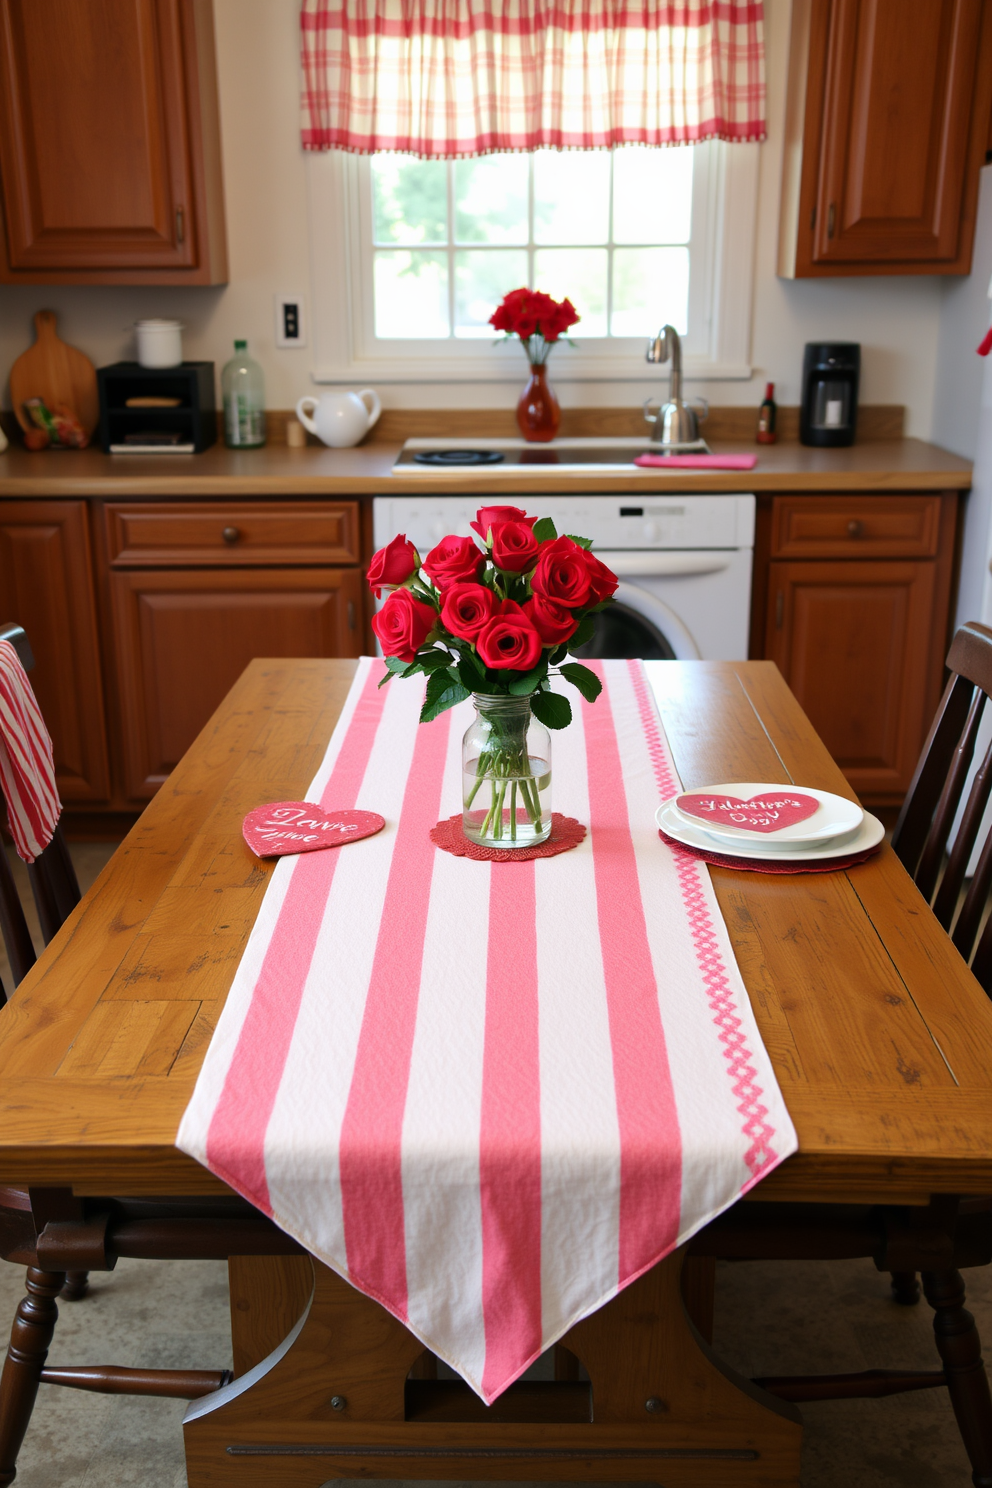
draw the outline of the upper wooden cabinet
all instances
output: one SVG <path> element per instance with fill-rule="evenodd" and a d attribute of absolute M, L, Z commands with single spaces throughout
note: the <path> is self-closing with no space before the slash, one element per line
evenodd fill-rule
<path fill-rule="evenodd" d="M 216 76 L 211 0 L 0 0 L 0 195 L 4 217 L 0 281 L 10 283 L 209 284 L 225 282 L 227 269 Z"/>
<path fill-rule="evenodd" d="M 992 2 L 981 0 L 794 0 L 780 238 L 779 274 L 790 277 L 884 274 L 966 273 L 970 270 L 979 178 L 988 142 L 992 104 Z"/>

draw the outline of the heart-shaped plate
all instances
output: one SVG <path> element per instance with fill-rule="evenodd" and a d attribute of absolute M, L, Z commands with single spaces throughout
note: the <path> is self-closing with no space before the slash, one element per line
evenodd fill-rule
<path fill-rule="evenodd" d="M 256 807 L 243 820 L 243 837 L 256 856 L 267 857 L 304 853 L 343 845 L 375 834 L 385 826 L 385 820 L 379 813 L 363 810 L 326 810 L 318 804 L 302 801 L 284 801 Z"/>
<path fill-rule="evenodd" d="M 671 803 L 680 818 L 725 841 L 744 841 L 764 837 L 769 845 L 823 842 L 856 830 L 863 820 L 863 813 L 858 803 L 825 791 L 766 783 L 741 782 L 711 786 L 704 790 L 680 793 Z"/>

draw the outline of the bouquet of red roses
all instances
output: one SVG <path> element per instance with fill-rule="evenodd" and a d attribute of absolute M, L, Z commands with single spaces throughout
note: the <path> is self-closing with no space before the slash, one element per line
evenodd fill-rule
<path fill-rule="evenodd" d="M 549 688 L 553 673 L 567 678 L 589 702 L 602 690 L 598 677 L 584 665 L 565 661 L 569 648 L 581 646 L 593 636 L 596 613 L 611 603 L 619 580 L 591 551 L 590 539 L 558 534 L 550 518 L 535 518 L 512 506 L 481 507 L 472 526 L 484 546 L 471 537 L 445 536 L 422 560 L 412 542 L 400 534 L 372 557 L 367 580 L 378 598 L 384 589 L 392 591 L 371 622 L 387 661 L 383 684 L 393 676 L 428 675 L 422 723 L 474 694 L 528 698 L 533 715 L 549 728 L 563 728 L 572 720 L 569 701 Z"/>
<path fill-rule="evenodd" d="M 490 324 L 509 339 L 515 335 L 519 336 L 531 366 L 544 365 L 554 345 L 580 318 L 569 298 L 558 302 L 546 293 L 521 288 L 506 294 L 490 319 Z"/>

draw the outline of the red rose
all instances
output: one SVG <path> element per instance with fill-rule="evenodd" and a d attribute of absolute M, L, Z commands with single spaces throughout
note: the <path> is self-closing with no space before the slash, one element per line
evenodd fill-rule
<path fill-rule="evenodd" d="M 528 516 L 523 510 L 509 506 L 491 506 L 479 508 L 475 522 L 470 523 L 471 528 L 488 544 L 490 530 L 508 521 L 523 522 L 532 528 L 537 518 Z"/>
<path fill-rule="evenodd" d="M 394 656 L 407 663 L 412 662 L 417 651 L 424 643 L 437 622 L 437 616 L 432 606 L 416 599 L 408 589 L 399 588 L 388 597 L 380 610 L 373 616 L 371 624 L 386 656 Z"/>
<path fill-rule="evenodd" d="M 480 658 L 486 666 L 498 669 L 508 669 L 525 672 L 535 667 L 542 653 L 541 638 L 521 607 L 513 601 L 503 601 L 497 614 L 482 629 L 476 641 L 476 649 Z"/>
<path fill-rule="evenodd" d="M 568 608 L 581 608 L 596 602 L 591 597 L 593 592 L 591 568 L 586 562 L 586 551 L 565 535 L 541 545 L 537 566 L 531 580 L 533 592 Z"/>
<path fill-rule="evenodd" d="M 558 646 L 574 634 L 578 624 L 574 617 L 573 612 L 564 606 L 536 592 L 522 607 L 537 631 L 544 646 Z"/>
<path fill-rule="evenodd" d="M 539 544 L 532 534 L 532 519 L 506 521 L 492 527 L 491 559 L 496 568 L 506 572 L 521 573 L 531 569 L 537 561 Z"/>
<path fill-rule="evenodd" d="M 484 556 L 472 538 L 447 535 L 435 546 L 423 561 L 422 567 L 435 585 L 443 590 L 453 583 L 474 580 L 478 575 L 485 560 Z"/>
<path fill-rule="evenodd" d="M 617 576 L 590 551 L 583 550 L 585 562 L 589 573 L 592 595 L 590 604 L 598 604 L 615 593 L 619 582 Z"/>
<path fill-rule="evenodd" d="M 441 621 L 454 636 L 470 641 L 475 641 L 481 630 L 492 617 L 497 607 L 497 600 L 492 591 L 477 583 L 459 582 L 451 585 L 444 591 L 441 608 Z"/>
<path fill-rule="evenodd" d="M 401 586 L 418 571 L 420 564 L 419 555 L 414 545 L 403 535 L 397 535 L 385 547 L 374 554 L 368 568 L 367 577 L 369 585 L 376 597 L 380 597 L 382 589 Z"/>

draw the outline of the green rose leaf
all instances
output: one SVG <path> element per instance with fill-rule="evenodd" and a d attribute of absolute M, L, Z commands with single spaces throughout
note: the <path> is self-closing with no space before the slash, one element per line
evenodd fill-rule
<path fill-rule="evenodd" d="M 403 672 L 409 664 L 395 656 L 384 657 L 384 662 L 391 674 L 398 674 Z"/>
<path fill-rule="evenodd" d="M 586 613 L 580 621 L 577 629 L 567 643 L 569 650 L 576 649 L 591 640 L 595 632 L 596 626 L 595 618 L 592 613 Z"/>
<path fill-rule="evenodd" d="M 427 723 L 469 696 L 469 690 L 463 686 L 454 672 L 447 669 L 433 672 L 428 678 L 425 702 L 420 714 L 420 723 Z"/>
<path fill-rule="evenodd" d="M 567 698 L 551 691 L 538 691 L 531 699 L 531 709 L 535 717 L 549 729 L 564 729 L 572 720 L 571 706 Z"/>
<path fill-rule="evenodd" d="M 585 700 L 592 703 L 599 695 L 602 690 L 602 683 L 593 671 L 579 663 L 571 662 L 562 665 L 559 669 L 561 674 L 578 689 Z"/>
<path fill-rule="evenodd" d="M 449 666 L 451 662 L 451 656 L 445 651 L 435 649 L 418 656 L 417 660 L 425 672 L 429 674 Z"/>
<path fill-rule="evenodd" d="M 541 660 L 536 667 L 525 673 L 509 673 L 507 692 L 513 696 L 524 696 L 534 691 L 547 676 L 547 656 L 543 655 Z"/>
<path fill-rule="evenodd" d="M 557 531 L 554 522 L 549 517 L 541 517 L 534 525 L 532 530 L 535 540 L 539 542 L 556 539 L 557 535 Z"/>
<path fill-rule="evenodd" d="M 586 550 L 591 549 L 593 545 L 593 540 L 583 537 L 571 534 L 567 534 L 570 540 Z"/>
<path fill-rule="evenodd" d="M 388 682 L 396 674 L 391 670 L 387 670 L 379 680 L 378 687 L 379 689 Z"/>

